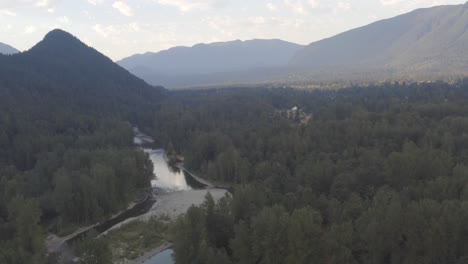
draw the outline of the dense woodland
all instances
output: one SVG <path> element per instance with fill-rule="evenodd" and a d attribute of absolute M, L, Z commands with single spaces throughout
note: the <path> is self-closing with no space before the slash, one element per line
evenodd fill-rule
<path fill-rule="evenodd" d="M 0 56 L 0 263 L 46 263 L 45 241 L 46 232 L 63 234 L 77 227 L 95 223 L 126 207 L 138 194 L 148 188 L 153 171 L 148 156 L 134 147 L 132 129 L 134 125 L 155 138 L 172 154 L 182 154 L 189 169 L 219 184 L 233 187 L 232 196 L 227 196 L 216 204 L 209 194 L 203 206 L 193 207 L 174 224 L 174 249 L 177 263 L 425 263 L 468 264 L 468 79 L 451 84 L 441 82 L 413 84 L 398 83 L 334 90 L 260 89 L 248 88 L 168 92 L 158 87 L 151 87 L 64 31 L 53 31 L 29 51 L 9 56 Z M 77 252 L 101 252 L 89 255 L 89 263 L 109 263 L 109 250 L 102 240 L 87 240 L 77 246 Z M 291 114 L 290 109 L 297 106 L 301 114 Z"/>
<path fill-rule="evenodd" d="M 169 150 L 183 154 L 189 168 L 221 184 L 236 186 L 232 197 L 227 197 L 217 204 L 208 196 L 203 207 L 192 207 L 178 223 L 174 247 L 177 263 L 455 263 L 468 263 L 468 257 L 468 90 L 468 80 L 449 85 L 445 83 L 389 84 L 373 87 L 356 87 L 339 90 L 241 89 L 175 92 L 168 98 L 154 118 L 153 135 L 166 143 Z M 312 117 L 306 125 L 282 114 L 294 105 Z"/>
<path fill-rule="evenodd" d="M 136 149 L 133 143 L 133 125 L 138 125 L 139 117 L 156 107 L 164 92 L 159 88 L 151 87 L 130 74 L 96 51 L 86 46 L 67 33 L 54 30 L 41 42 L 29 51 L 20 54 L 8 56 L 0 55 L 0 263 L 42 263 L 46 262 L 45 237 L 47 232 L 62 235 L 80 226 L 93 224 L 127 207 L 139 194 L 150 186 L 149 182 L 152 177 L 152 164 L 145 153 Z"/>

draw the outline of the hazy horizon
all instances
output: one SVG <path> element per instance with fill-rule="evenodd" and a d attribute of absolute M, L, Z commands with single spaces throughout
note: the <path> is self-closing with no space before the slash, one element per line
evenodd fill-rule
<path fill-rule="evenodd" d="M 466 1 L 446 0 L 437 1 L 417 0 L 406 1 L 400 0 L 367 0 L 363 1 L 349 0 L 334 1 L 312 0 L 287 0 L 251 1 L 248 6 L 231 0 L 151 0 L 131 1 L 97 0 L 64 1 L 58 0 L 26 0 L 10 1 L 0 0 L 0 18 L 2 22 L 0 28 L 0 41 L 23 51 L 28 49 L 41 40 L 46 33 L 55 28 L 60 28 L 73 34 L 89 45 L 102 52 L 114 60 L 118 60 L 137 53 L 155 52 L 177 46 L 190 46 L 200 43 L 207 43 L 223 41 L 258 39 L 279 39 L 304 45 L 361 26 L 383 19 L 392 17 L 419 8 L 453 4 L 462 4 Z"/>

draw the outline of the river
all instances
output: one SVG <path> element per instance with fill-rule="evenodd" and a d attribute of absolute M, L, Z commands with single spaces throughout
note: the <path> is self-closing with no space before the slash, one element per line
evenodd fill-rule
<path fill-rule="evenodd" d="M 190 206 L 195 205 L 200 205 L 204 202 L 204 198 L 209 191 L 212 195 L 216 202 L 228 192 L 224 189 L 216 188 L 210 183 L 187 171 L 182 164 L 177 168 L 173 168 L 168 164 L 165 151 L 154 147 L 154 140 L 150 137 L 142 133 L 136 128 L 134 128 L 135 137 L 134 140 L 135 144 L 143 149 L 149 156 L 153 164 L 154 179 L 151 182 L 153 192 L 156 196 L 156 202 L 151 209 L 144 217 L 161 214 L 171 217 L 175 217 L 187 211 Z M 174 264 L 173 256 L 173 250 L 169 248 L 150 257 L 142 262 L 138 261 L 139 264 Z"/>
<path fill-rule="evenodd" d="M 213 187 L 210 183 L 190 173 L 180 165 L 179 168 L 174 168 L 169 165 L 166 159 L 165 151 L 162 149 L 154 148 L 154 140 L 150 137 L 142 133 L 136 128 L 134 128 L 134 143 L 148 154 L 153 164 L 154 177 L 151 181 L 153 192 L 156 198 L 147 196 L 145 200 L 124 211 L 111 219 L 104 222 L 81 228 L 74 233 L 64 237 L 58 237 L 50 234 L 47 241 L 48 252 L 61 254 L 70 249 L 69 244 L 84 236 L 92 230 L 96 230 L 99 234 L 104 235 L 111 229 L 118 228 L 122 225 L 136 219 L 143 219 L 160 214 L 176 217 L 185 212 L 191 205 L 201 205 L 207 192 L 212 193 L 214 199 L 218 200 L 225 195 L 226 190 Z M 162 251 L 154 255 L 143 261 L 138 261 L 138 264 L 175 264 L 172 256 L 173 250 L 169 248 Z M 70 254 L 67 257 L 71 259 L 74 255 Z"/>
<path fill-rule="evenodd" d="M 167 162 L 165 156 L 165 151 L 162 149 L 155 149 L 157 150 L 149 149 L 144 149 L 145 152 L 148 153 L 153 164 L 155 178 L 151 182 L 152 188 L 161 191 L 177 191 L 190 190 L 191 188 L 187 183 L 185 173 L 180 170 L 170 167 Z"/>
<path fill-rule="evenodd" d="M 154 142 L 152 138 L 142 133 L 136 128 L 134 128 L 135 137 L 134 138 L 134 143 L 142 148 L 144 152 L 148 153 L 149 157 L 153 164 L 153 171 L 155 178 L 150 181 L 153 189 L 156 193 L 163 192 L 168 192 L 183 191 L 205 187 L 197 182 L 193 183 L 193 179 L 183 171 L 177 168 L 174 168 L 169 165 L 166 159 L 166 154 L 164 149 L 155 149 L 151 148 Z"/>
<path fill-rule="evenodd" d="M 173 258 L 173 251 L 172 249 L 168 249 L 164 251 L 163 251 L 160 253 L 155 255 L 144 262 L 142 263 L 145 264 L 174 264 L 175 262 Z"/>
<path fill-rule="evenodd" d="M 168 192 L 189 190 L 193 188 L 187 183 L 186 175 L 183 171 L 172 168 L 167 162 L 164 149 L 153 149 L 146 147 L 154 142 L 152 138 L 142 133 L 136 128 L 134 128 L 135 135 L 134 142 L 137 145 L 141 146 L 145 152 L 149 154 L 150 159 L 153 164 L 153 171 L 155 178 L 151 182 L 152 187 L 155 192 Z M 173 253 L 173 249 L 167 249 L 157 254 L 142 262 L 144 264 L 174 264 Z"/>

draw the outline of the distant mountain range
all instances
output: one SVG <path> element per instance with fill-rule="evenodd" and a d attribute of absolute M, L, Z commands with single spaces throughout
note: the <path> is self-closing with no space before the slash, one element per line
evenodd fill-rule
<path fill-rule="evenodd" d="M 443 6 L 416 10 L 412 12 L 389 19 L 379 21 L 363 27 L 351 30 L 328 39 L 312 43 L 297 53 L 291 61 L 290 66 L 311 69 L 330 66 L 355 67 L 368 69 L 377 68 L 384 68 L 402 72 L 429 72 L 468 73 L 468 4 L 463 5 Z"/>
<path fill-rule="evenodd" d="M 0 54 L 12 54 L 19 53 L 20 51 L 11 46 L 0 42 Z"/>
<path fill-rule="evenodd" d="M 305 83 L 313 81 L 356 80 L 381 80 L 389 78 L 422 79 L 449 76 L 462 76 L 468 74 L 468 3 L 464 5 L 451 5 L 420 9 L 392 18 L 379 21 L 366 26 L 348 31 L 327 39 L 315 42 L 305 47 L 280 40 L 265 40 L 237 41 L 208 44 L 199 44 L 192 47 L 178 47 L 156 53 L 148 53 L 129 57 L 117 63 L 152 84 L 159 84 L 169 87 L 182 87 L 212 85 L 223 85 L 249 83 Z"/>
<path fill-rule="evenodd" d="M 189 83 L 195 83 L 197 79 L 210 79 L 212 75 L 260 69 L 281 67 L 288 64 L 291 58 L 295 53 L 303 48 L 303 46 L 296 44 L 280 40 L 266 40 L 254 39 L 256 40 L 240 41 L 240 40 L 207 44 L 198 44 L 192 47 L 176 47 L 156 53 L 149 53 L 134 55 L 117 62 L 120 65 L 124 67 L 136 75 L 143 78 L 149 82 L 155 84 L 161 84 L 167 86 L 172 86 L 177 83 L 182 84 L 186 79 Z"/>

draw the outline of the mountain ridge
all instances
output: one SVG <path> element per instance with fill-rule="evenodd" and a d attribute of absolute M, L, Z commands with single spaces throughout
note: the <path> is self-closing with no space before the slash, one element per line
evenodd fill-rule
<path fill-rule="evenodd" d="M 239 68 L 216 67 L 216 71 L 189 71 L 173 60 L 168 60 L 161 66 L 162 70 L 155 69 L 144 63 L 130 65 L 122 61 L 117 62 L 136 75 L 153 84 L 161 84 L 174 88 L 184 88 L 194 86 L 230 85 L 251 83 L 256 84 L 262 83 L 299 84 L 330 82 L 345 80 L 357 82 L 372 82 L 386 80 L 403 80 L 414 81 L 459 78 L 468 75 L 468 39 L 468 3 L 457 5 L 446 5 L 418 9 L 390 18 L 377 21 L 312 43 L 289 54 L 289 60 L 278 65 L 257 65 L 257 67 Z M 215 64 L 206 59 L 197 64 L 197 68 L 203 68 L 207 64 Z M 174 47 L 175 50 L 186 50 L 191 48 Z M 163 70 L 172 67 L 171 71 Z M 220 58 L 221 56 L 210 56 Z"/>
<path fill-rule="evenodd" d="M 19 53 L 20 51 L 10 45 L 0 42 L 0 54 L 8 55 L 11 54 Z"/>
<path fill-rule="evenodd" d="M 133 108 L 136 102 L 144 102 L 150 104 L 152 100 L 158 99 L 164 92 L 163 87 L 153 87 L 115 63 L 110 59 L 93 48 L 88 46 L 71 34 L 62 30 L 56 29 L 50 32 L 40 41 L 30 49 L 24 52 L 7 56 L 0 56 L 0 87 L 21 94 L 21 91 L 30 90 L 38 95 L 37 99 L 47 98 L 51 96 L 61 100 L 69 100 L 72 106 L 75 102 L 82 107 L 102 107 L 102 105 L 110 105 L 109 109 L 127 108 Z"/>
<path fill-rule="evenodd" d="M 377 66 L 391 68 L 401 71 L 413 70 L 422 71 L 438 71 L 445 67 L 449 67 L 453 70 L 460 66 L 466 68 L 466 63 L 459 63 L 460 50 L 466 59 L 467 55 L 461 47 L 468 46 L 468 35 L 466 31 L 468 23 L 468 4 L 463 5 L 450 5 L 419 9 L 391 18 L 378 21 L 365 26 L 347 31 L 330 38 L 324 39 L 310 44 L 296 54 L 290 62 L 290 66 L 305 68 L 310 68 L 326 66 L 363 66 L 368 68 Z M 450 59 L 454 62 L 446 62 Z"/>
<path fill-rule="evenodd" d="M 170 75 L 193 74 L 208 74 L 220 72 L 243 70 L 255 68 L 281 66 L 287 63 L 295 52 L 303 47 L 301 45 L 277 39 L 254 39 L 245 41 L 237 40 L 225 42 L 206 43 L 200 43 L 190 47 L 180 46 L 157 52 L 149 52 L 142 54 L 136 54 L 116 62 L 120 65 L 131 71 L 139 67 L 143 67 L 151 70 L 156 74 Z"/>

